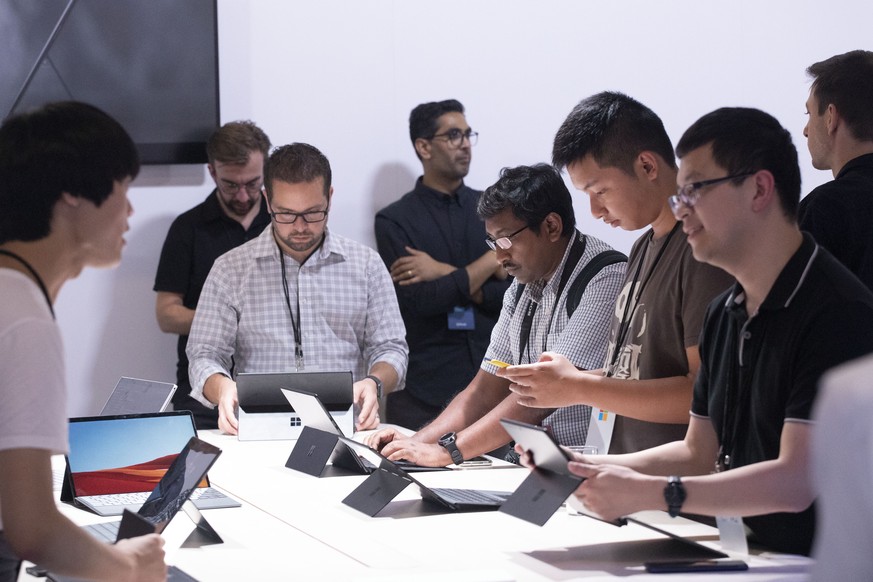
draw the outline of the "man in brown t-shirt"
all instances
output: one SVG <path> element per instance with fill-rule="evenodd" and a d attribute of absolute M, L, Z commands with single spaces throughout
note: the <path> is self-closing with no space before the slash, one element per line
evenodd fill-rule
<path fill-rule="evenodd" d="M 693 382 L 699 366 L 698 341 L 706 306 L 733 281 L 725 272 L 694 260 L 681 228 L 668 205 L 668 198 L 676 192 L 676 166 L 672 145 L 660 119 L 648 108 L 624 94 L 604 92 L 579 102 L 554 137 L 553 162 L 558 168 L 566 168 L 575 187 L 588 194 L 592 215 L 615 227 L 632 230 L 650 227 L 632 246 L 624 286 L 616 304 L 604 369 L 595 371 L 580 371 L 559 354 L 544 353 L 539 363 L 511 367 L 498 373 L 514 382 L 510 388 L 520 396 L 519 404 L 537 407 L 554 407 L 585 403 L 617 415 L 612 431 L 608 453 L 633 452 L 683 438 L 687 429 Z"/>

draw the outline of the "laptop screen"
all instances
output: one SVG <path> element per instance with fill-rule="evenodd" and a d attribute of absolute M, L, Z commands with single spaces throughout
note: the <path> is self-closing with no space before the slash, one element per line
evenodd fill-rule
<path fill-rule="evenodd" d="M 175 384 L 126 377 L 122 377 L 118 382 L 109 398 L 100 413 L 101 416 L 158 412 L 164 411 L 169 404 L 172 396 L 176 389 Z"/>
<path fill-rule="evenodd" d="M 161 413 L 97 417 L 71 418 L 69 424 L 69 450 L 68 459 L 75 496 L 85 496 L 152 491 L 190 438 L 196 434 L 191 414 L 187 410 Z M 209 485 L 205 479 L 198 485 L 204 487 Z"/>

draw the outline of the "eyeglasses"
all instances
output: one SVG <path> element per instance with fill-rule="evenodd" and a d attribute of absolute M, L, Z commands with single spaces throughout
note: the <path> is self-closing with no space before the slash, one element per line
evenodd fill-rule
<path fill-rule="evenodd" d="M 299 213 L 287 211 L 288 212 L 269 212 L 272 219 L 281 224 L 294 224 L 298 218 L 302 218 L 305 223 L 316 223 L 324 221 L 328 213 L 327 209 L 319 211 L 310 211 Z"/>
<path fill-rule="evenodd" d="M 706 187 L 712 186 L 723 182 L 745 178 L 753 175 L 757 172 L 750 172 L 746 173 L 736 174 L 720 178 L 713 179 L 694 182 L 678 188 L 677 194 L 669 198 L 669 203 L 672 211 L 675 215 L 680 209 L 680 204 L 685 206 L 690 209 L 694 207 L 702 194 L 701 190 Z"/>
<path fill-rule="evenodd" d="M 446 139 L 450 146 L 454 148 L 461 147 L 464 137 L 468 140 L 471 146 L 475 146 L 477 142 L 478 133 L 469 129 L 465 131 L 455 128 L 453 128 L 441 134 L 436 134 L 431 137 L 431 139 L 442 138 Z"/>
<path fill-rule="evenodd" d="M 526 225 L 520 229 L 506 236 L 495 239 L 489 236 L 486 236 L 485 242 L 491 250 L 497 250 L 498 247 L 503 250 L 507 250 L 512 247 L 512 243 L 511 239 L 529 227 Z"/>
<path fill-rule="evenodd" d="M 218 188 L 224 193 L 230 195 L 235 195 L 239 192 L 241 188 L 245 188 L 246 192 L 250 195 L 254 195 L 260 192 L 263 187 L 263 178 L 258 178 L 245 184 L 240 184 L 228 181 L 222 179 L 217 182 Z"/>

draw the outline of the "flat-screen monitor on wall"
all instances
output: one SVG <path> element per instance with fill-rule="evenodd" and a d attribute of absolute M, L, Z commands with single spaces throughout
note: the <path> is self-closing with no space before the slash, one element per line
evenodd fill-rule
<path fill-rule="evenodd" d="M 205 142 L 220 123 L 216 0 L 1 0 L 0 9 L 0 114 L 4 118 L 49 101 L 78 100 L 98 106 L 120 121 L 136 142 L 143 164 L 201 163 L 206 161 Z"/>

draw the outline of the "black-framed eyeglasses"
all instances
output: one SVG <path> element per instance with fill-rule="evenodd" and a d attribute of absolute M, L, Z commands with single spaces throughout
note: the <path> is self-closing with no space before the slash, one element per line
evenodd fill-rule
<path fill-rule="evenodd" d="M 702 189 L 711 186 L 724 182 L 732 180 L 744 179 L 755 174 L 757 172 L 748 172 L 744 173 L 731 175 L 720 178 L 698 181 L 682 186 L 677 189 L 677 194 L 669 198 L 669 204 L 674 214 L 678 212 L 681 204 L 690 209 L 694 207 L 702 194 Z"/>
<path fill-rule="evenodd" d="M 485 241 L 489 248 L 496 251 L 498 247 L 503 250 L 508 250 L 512 245 L 512 238 L 529 227 L 527 225 L 506 236 L 495 239 L 487 235 Z"/>
<path fill-rule="evenodd" d="M 260 177 L 244 184 L 240 184 L 233 182 L 220 179 L 217 184 L 219 189 L 224 193 L 228 195 L 236 195 L 243 187 L 249 195 L 254 195 L 258 193 L 263 189 L 263 178 Z"/>
<path fill-rule="evenodd" d="M 461 147 L 461 146 L 465 137 L 468 140 L 471 146 L 475 146 L 478 138 L 478 133 L 470 129 L 463 131 L 457 128 L 453 128 L 441 134 L 436 134 L 431 137 L 431 139 L 441 138 L 446 139 L 450 146 L 456 148 Z"/>
<path fill-rule="evenodd" d="M 327 210 L 322 210 L 318 211 L 309 211 L 301 213 L 287 211 L 279 212 L 270 212 L 270 215 L 275 222 L 282 224 L 294 224 L 298 218 L 302 218 L 305 223 L 316 223 L 324 221 L 326 219 L 328 212 Z"/>

